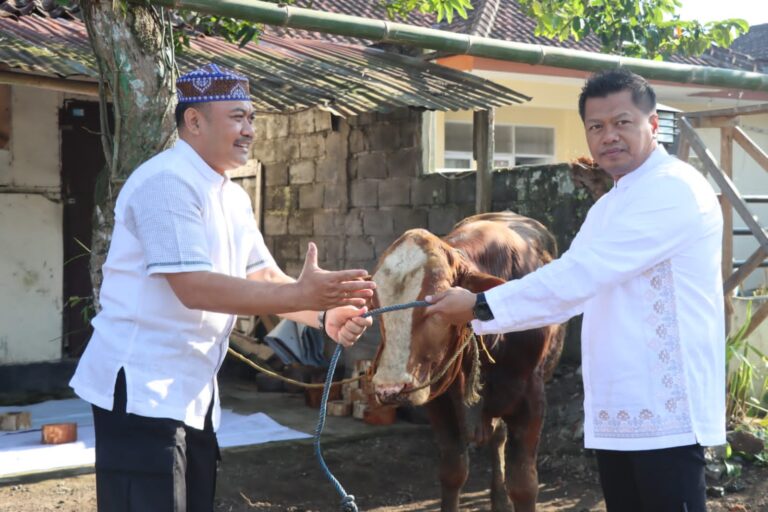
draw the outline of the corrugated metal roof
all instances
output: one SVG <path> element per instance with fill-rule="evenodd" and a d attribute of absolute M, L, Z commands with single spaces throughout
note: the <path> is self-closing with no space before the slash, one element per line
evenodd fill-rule
<path fill-rule="evenodd" d="M 473 75 L 410 57 L 359 46 L 336 45 L 331 42 L 287 40 L 265 35 L 258 44 L 249 44 L 244 49 L 217 37 L 198 37 L 193 39 L 189 50 L 177 57 L 182 73 L 210 61 L 233 68 L 250 77 L 254 107 L 261 112 L 291 112 L 317 106 L 342 116 L 407 107 L 424 108 L 432 110 L 470 110 L 521 103 L 530 98 L 510 89 Z M 0 17 L 0 67 L 34 74 L 66 78 L 97 79 L 96 64 L 83 23 L 73 19 L 45 17 L 31 14 L 27 15 Z"/>

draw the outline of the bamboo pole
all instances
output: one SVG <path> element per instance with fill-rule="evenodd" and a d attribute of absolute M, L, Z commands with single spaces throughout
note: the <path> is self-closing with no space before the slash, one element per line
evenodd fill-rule
<path fill-rule="evenodd" d="M 255 0 L 148 0 L 153 4 L 176 9 L 185 9 L 273 25 L 426 48 L 454 54 L 463 54 L 487 58 L 590 72 L 623 67 L 632 70 L 648 79 L 768 92 L 768 74 L 647 60 L 539 45 L 534 45 L 476 36 L 348 15 L 324 12 Z M 135 3 L 145 3 L 145 0 L 130 0 Z"/>

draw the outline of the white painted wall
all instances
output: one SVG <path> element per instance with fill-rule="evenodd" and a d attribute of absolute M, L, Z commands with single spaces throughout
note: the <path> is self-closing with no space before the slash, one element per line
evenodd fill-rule
<path fill-rule="evenodd" d="M 19 363 L 57 360 L 61 357 L 62 301 L 62 228 L 63 220 L 61 204 L 36 194 L 3 193 L 3 186 L 33 187 L 42 191 L 55 192 L 60 189 L 60 147 L 58 121 L 58 109 L 62 101 L 61 94 L 32 88 L 13 87 L 11 108 L 12 126 L 10 151 L 0 151 L 0 364 Z"/>

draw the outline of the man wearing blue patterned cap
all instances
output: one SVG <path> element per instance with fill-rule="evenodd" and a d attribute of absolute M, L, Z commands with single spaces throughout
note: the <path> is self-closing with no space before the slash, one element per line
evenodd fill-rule
<path fill-rule="evenodd" d="M 93 321 L 94 333 L 70 383 L 78 395 L 93 404 L 96 450 L 97 501 L 99 511 L 119 512 L 212 511 L 219 453 L 215 433 L 221 419 L 216 376 L 226 354 L 228 337 L 237 315 L 276 314 L 325 330 L 336 342 L 350 346 L 372 322 L 359 318 L 366 298 L 372 296 L 373 283 L 361 281 L 365 270 L 330 272 L 317 268 L 317 247 L 310 243 L 301 277 L 294 281 L 277 267 L 258 230 L 248 195 L 225 174 L 247 162 L 253 137 L 253 115 L 247 78 L 212 64 L 178 78 L 176 118 L 179 138 L 175 146 L 150 159 L 134 171 L 119 194 L 115 209 L 115 227 L 106 263 L 100 297 L 102 310 Z"/>

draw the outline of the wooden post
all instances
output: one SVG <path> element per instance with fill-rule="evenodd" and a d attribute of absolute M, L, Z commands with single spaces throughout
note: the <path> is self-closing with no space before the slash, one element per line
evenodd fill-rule
<path fill-rule="evenodd" d="M 477 164 L 476 179 L 476 213 L 482 213 L 491 211 L 491 197 L 492 175 L 495 148 L 494 133 L 494 121 L 495 115 L 494 108 L 486 110 L 475 111 L 473 117 L 473 147 Z"/>
<path fill-rule="evenodd" d="M 726 196 L 721 194 L 719 197 L 722 210 L 723 220 L 722 267 L 723 282 L 733 273 L 733 209 L 729 200 Z M 720 166 L 726 176 L 732 179 L 733 175 L 733 127 L 723 127 L 721 130 L 721 141 Z M 730 301 L 730 294 L 725 296 L 726 305 L 725 324 L 726 334 L 730 333 L 733 311 Z"/>
<path fill-rule="evenodd" d="M 723 238 L 722 261 L 722 273 L 724 282 L 730 276 L 733 271 L 733 209 L 729 200 L 725 195 L 720 195 L 721 205 L 723 212 Z M 732 180 L 733 177 L 733 129 L 730 127 L 723 127 L 721 133 L 720 167 L 725 175 Z"/>

